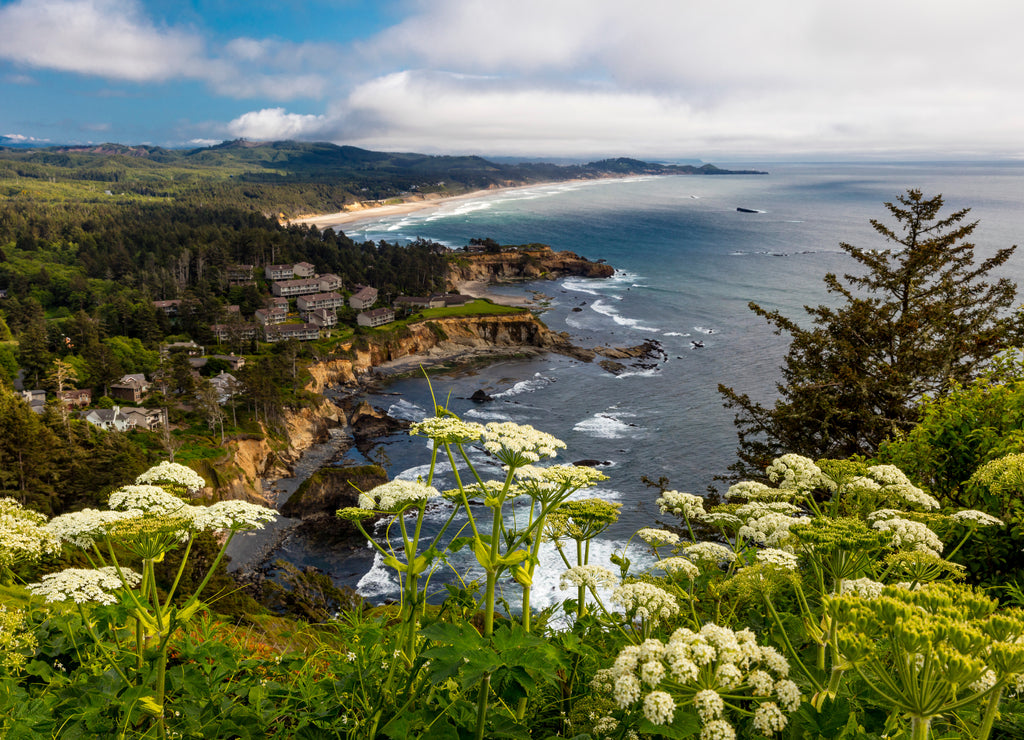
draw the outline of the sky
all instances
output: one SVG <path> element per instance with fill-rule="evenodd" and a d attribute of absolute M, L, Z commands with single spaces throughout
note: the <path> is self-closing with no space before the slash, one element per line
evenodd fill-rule
<path fill-rule="evenodd" d="M 761 161 L 776 159 L 1019 159 L 1024 156 L 1024 53 L 1020 53 L 1024 4 L 1018 0 L 855 0 L 496 0 L 0 0 L 0 136 L 58 144 L 111 142 L 179 147 L 207 146 L 227 139 L 328 141 L 376 150 L 537 158 L 592 158 L 627 156 L 656 160 Z"/>

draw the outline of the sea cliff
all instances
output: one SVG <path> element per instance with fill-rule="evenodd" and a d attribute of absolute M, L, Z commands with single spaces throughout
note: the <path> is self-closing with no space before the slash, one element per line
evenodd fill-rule
<path fill-rule="evenodd" d="M 615 269 L 605 262 L 594 262 L 569 251 L 557 252 L 547 245 L 531 245 L 522 247 L 505 248 L 500 251 L 472 253 L 460 251 L 452 254 L 448 262 L 448 289 L 457 289 L 460 284 L 465 282 L 486 281 L 492 283 L 506 283 L 558 278 L 570 275 L 593 278 L 611 277 Z"/>

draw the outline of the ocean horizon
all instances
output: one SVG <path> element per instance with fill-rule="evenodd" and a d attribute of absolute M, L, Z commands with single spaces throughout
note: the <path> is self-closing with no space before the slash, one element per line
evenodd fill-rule
<path fill-rule="evenodd" d="M 595 547 L 596 563 L 623 547 L 637 527 L 658 525 L 657 491 L 642 480 L 666 478 L 670 488 L 700 494 L 717 485 L 734 460 L 737 440 L 730 412 L 716 389 L 720 382 L 765 401 L 773 399 L 788 341 L 747 308 L 751 301 L 806 323 L 803 306 L 834 302 L 821 281 L 827 272 L 842 273 L 858 267 L 838 246 L 842 241 L 866 248 L 886 248 L 869 220 L 891 223 L 884 205 L 912 187 L 945 198 L 944 215 L 965 207 L 980 224 L 973 235 L 979 261 L 1016 241 L 1024 229 L 1024 209 L 1014 194 L 1024 192 L 1024 163 L 789 164 L 744 162 L 743 167 L 768 170 L 769 175 L 643 177 L 550 184 L 493 193 L 416 212 L 360 221 L 341 228 L 355 240 L 409 241 L 421 237 L 459 248 L 473 238 L 492 238 L 505 245 L 539 242 L 611 264 L 617 272 L 608 279 L 567 278 L 496 288 L 517 296 L 535 290 L 545 295 L 541 319 L 554 331 L 567 331 L 577 346 L 634 346 L 653 339 L 662 349 L 661 357 L 615 375 L 596 365 L 556 355 L 523 360 L 504 360 L 431 377 L 434 392 L 467 420 L 523 422 L 561 438 L 569 447 L 558 461 L 598 460 L 608 480 L 585 494 L 623 504 L 620 521 Z M 369 549 L 339 553 L 292 533 L 276 555 L 301 566 L 313 565 L 375 602 L 397 595 L 395 581 Z M 425 440 L 399 434 L 380 439 L 367 457 L 384 465 L 390 477 L 410 479 L 426 472 L 430 449 Z M 407 378 L 390 383 L 385 393 L 367 399 L 397 417 L 415 421 L 429 414 L 430 391 L 422 378 Z M 536 583 L 534 604 L 541 607 L 565 597 L 556 587 L 561 568 L 554 551 L 545 551 Z M 1023 282 L 1024 253 L 1016 253 L 999 274 Z M 453 486 L 451 472 L 440 466 L 438 488 Z M 468 399 L 478 389 L 495 399 L 480 405 Z M 628 553 L 637 562 L 639 547 Z M 348 460 L 363 461 L 354 451 Z"/>

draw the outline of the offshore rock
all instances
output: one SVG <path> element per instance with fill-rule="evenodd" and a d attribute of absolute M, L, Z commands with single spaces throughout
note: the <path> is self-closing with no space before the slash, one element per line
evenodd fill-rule
<path fill-rule="evenodd" d="M 495 283 L 518 282 L 574 276 L 597 278 L 609 277 L 614 274 L 614 267 L 605 263 L 593 262 L 568 251 L 556 252 L 546 245 L 529 245 L 495 253 L 455 253 L 449 257 L 447 279 L 451 290 L 462 281 L 485 281 Z"/>

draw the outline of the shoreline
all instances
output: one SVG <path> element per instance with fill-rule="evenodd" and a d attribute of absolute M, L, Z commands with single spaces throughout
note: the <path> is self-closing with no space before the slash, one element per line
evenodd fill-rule
<path fill-rule="evenodd" d="M 284 220 L 285 225 L 310 225 L 322 229 L 392 216 L 439 208 L 448 204 L 479 199 L 493 194 L 566 183 L 587 182 L 591 179 L 571 179 L 569 180 L 546 181 L 520 185 L 493 187 L 452 196 L 424 197 L 420 200 L 414 200 L 391 205 L 381 205 L 342 211 L 326 214 L 317 214 Z M 624 178 L 597 178 L 601 179 L 626 179 Z"/>

